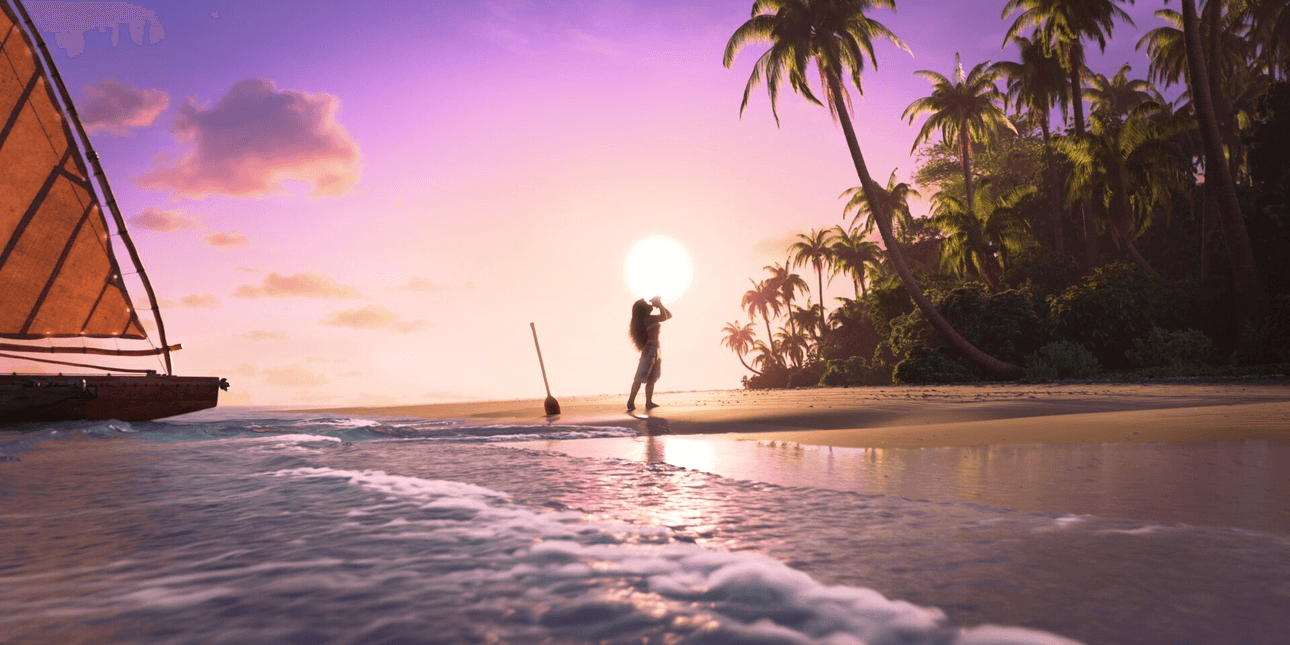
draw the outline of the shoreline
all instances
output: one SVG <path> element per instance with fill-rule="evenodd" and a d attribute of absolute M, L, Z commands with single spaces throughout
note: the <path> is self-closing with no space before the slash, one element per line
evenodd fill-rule
<path fill-rule="evenodd" d="M 561 401 L 562 415 L 544 417 L 541 399 L 369 407 L 316 408 L 296 411 L 459 420 L 471 424 L 541 424 L 567 427 L 588 425 L 633 428 L 641 435 L 676 434 L 722 434 L 741 439 L 853 448 L 902 448 L 1060 443 L 1132 443 L 1206 441 L 1245 439 L 1290 439 L 1290 386 L 1280 382 L 1170 383 L 1092 383 L 905 386 L 784 390 L 743 390 L 657 393 L 660 406 L 647 415 L 638 407 L 635 417 L 626 413 L 623 395 L 568 397 Z"/>

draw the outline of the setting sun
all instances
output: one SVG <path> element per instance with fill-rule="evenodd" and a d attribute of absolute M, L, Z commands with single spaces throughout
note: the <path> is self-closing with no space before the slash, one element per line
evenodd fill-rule
<path fill-rule="evenodd" d="M 661 297 L 665 301 L 674 300 L 684 294 L 692 279 L 692 262 L 689 254 L 683 245 L 673 239 L 660 235 L 654 235 L 637 242 L 628 254 L 624 264 L 624 280 L 633 294 L 643 298 Z"/>

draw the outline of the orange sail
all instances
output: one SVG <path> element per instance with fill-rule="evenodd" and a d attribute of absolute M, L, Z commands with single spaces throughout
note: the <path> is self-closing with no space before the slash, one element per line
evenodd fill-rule
<path fill-rule="evenodd" d="M 142 339 L 147 336 L 132 304 L 114 254 L 107 222 L 67 120 L 40 62 L 39 55 L 6 2 L 0 4 L 0 122 L 0 338 L 29 339 L 78 337 Z"/>

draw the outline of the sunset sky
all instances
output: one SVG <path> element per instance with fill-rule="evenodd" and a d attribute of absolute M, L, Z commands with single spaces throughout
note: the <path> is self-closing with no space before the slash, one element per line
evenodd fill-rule
<path fill-rule="evenodd" d="M 746 50 L 729 71 L 720 64 L 726 39 L 749 16 L 750 0 L 413 2 L 140 0 L 142 4 L 90 3 L 100 16 L 69 2 L 27 2 L 80 109 L 163 306 L 169 340 L 186 347 L 175 355 L 176 374 L 225 376 L 234 386 L 222 401 L 237 404 L 380 404 L 545 396 L 527 323 L 536 322 L 554 396 L 627 392 L 637 356 L 625 333 L 633 298 L 621 271 L 631 245 L 653 233 L 673 238 L 690 250 L 695 276 L 663 330 L 664 374 L 659 391 L 735 388 L 746 371 L 719 341 L 724 323 L 749 320 L 738 304 L 750 277 L 764 278 L 763 265 L 782 261 L 793 234 L 842 223 L 840 193 L 858 183 L 841 134 L 825 110 L 785 93 L 777 129 L 763 91 L 740 119 L 739 98 L 760 47 Z M 918 129 L 899 118 L 906 105 L 930 91 L 917 68 L 950 74 L 958 51 L 968 66 L 1015 55 L 1000 48 L 1006 28 L 999 15 L 1004 2 L 903 0 L 896 11 L 872 14 L 908 42 L 914 57 L 883 43 L 853 114 L 870 169 L 882 181 L 896 168 L 906 181 L 917 165 L 909 150 Z M 1109 75 L 1127 61 L 1144 78 L 1147 60 L 1132 47 L 1144 32 L 1162 23 L 1150 14 L 1165 5 L 1154 0 L 1126 7 L 1138 26 L 1120 25 L 1105 56 L 1091 56 L 1094 70 Z M 850 294 L 849 282 L 836 280 L 828 296 Z M 0 369 L 30 369 L 30 365 L 0 361 Z"/>

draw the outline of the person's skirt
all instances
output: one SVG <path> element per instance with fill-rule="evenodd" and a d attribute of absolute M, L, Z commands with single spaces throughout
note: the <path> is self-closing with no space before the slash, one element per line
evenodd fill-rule
<path fill-rule="evenodd" d="M 658 346 L 648 346 L 642 353 L 635 376 L 635 383 L 653 383 L 658 379 L 661 374 L 661 358 Z"/>

